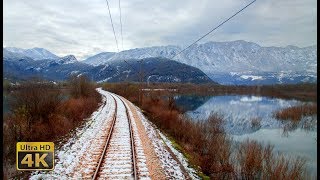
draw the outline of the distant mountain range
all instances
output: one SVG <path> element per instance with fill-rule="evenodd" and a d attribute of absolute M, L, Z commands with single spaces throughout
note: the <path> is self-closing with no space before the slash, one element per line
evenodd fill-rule
<path fill-rule="evenodd" d="M 131 64 L 137 65 L 137 59 L 156 57 L 152 60 L 166 59 L 165 63 L 174 62 L 182 63 L 199 69 L 208 75 L 212 80 L 221 84 L 243 84 L 247 85 L 256 84 L 272 84 L 310 82 L 315 82 L 317 79 L 317 50 L 316 46 L 312 46 L 301 48 L 295 46 L 277 47 L 262 47 L 254 43 L 241 40 L 229 42 L 209 42 L 202 44 L 198 44 L 194 45 L 174 58 L 175 61 L 168 60 L 183 49 L 178 46 L 159 46 L 143 48 L 139 48 L 123 51 L 119 53 L 109 52 L 103 52 L 90 57 L 83 61 L 79 62 L 82 66 L 89 65 L 95 68 L 102 67 L 114 67 L 118 66 L 122 67 L 129 66 L 126 64 L 119 65 L 125 60 Z M 23 50 L 16 48 L 4 48 L 4 59 L 8 57 L 20 58 L 30 58 L 34 60 L 53 59 L 61 59 L 47 50 L 39 48 L 35 48 L 28 50 Z M 142 66 L 148 66 L 146 62 L 150 63 L 150 60 L 143 61 Z M 169 73 L 164 70 L 158 69 L 158 72 Z M 172 67 L 170 68 L 174 71 L 178 68 Z M 104 79 L 109 79 L 109 75 Z M 179 79 L 185 79 L 180 76 Z M 170 65 L 177 65 L 176 63 Z"/>
<path fill-rule="evenodd" d="M 222 84 L 267 84 L 286 83 L 315 82 L 317 79 L 317 50 L 316 46 L 312 46 L 301 48 L 295 46 L 277 47 L 262 47 L 255 43 L 240 40 L 229 42 L 209 42 L 202 44 L 196 44 L 191 47 L 174 58 L 174 60 L 183 63 L 196 67 L 203 71 L 213 80 Z M 159 46 L 143 48 L 139 48 L 123 51 L 119 53 L 108 53 L 107 57 L 103 56 L 104 52 L 89 58 L 83 62 L 95 65 L 102 64 L 108 64 L 120 59 L 138 59 L 157 56 L 171 58 L 183 49 L 178 46 Z"/>
<path fill-rule="evenodd" d="M 27 79 L 35 76 L 39 76 L 49 80 L 65 80 L 71 75 L 85 75 L 94 80 L 100 82 L 111 82 L 132 81 L 139 82 L 141 78 L 145 82 L 170 82 L 193 83 L 215 83 L 204 73 L 200 70 L 194 67 L 181 63 L 164 58 L 147 58 L 143 59 L 143 65 L 137 60 L 131 59 L 129 64 L 124 61 L 116 61 L 110 65 L 103 65 L 95 66 L 78 61 L 72 54 L 61 58 L 36 60 L 33 59 L 17 52 L 13 52 L 3 49 L 4 55 L 3 59 L 4 71 L 4 76 L 10 79 Z M 140 66 L 142 71 L 140 75 Z"/>

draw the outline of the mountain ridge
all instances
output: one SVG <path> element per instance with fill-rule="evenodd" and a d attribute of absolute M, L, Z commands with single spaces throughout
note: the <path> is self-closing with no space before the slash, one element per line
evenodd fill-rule
<path fill-rule="evenodd" d="M 186 51 L 176 56 L 174 60 L 186 64 L 196 67 L 203 71 L 212 79 L 222 84 L 266 84 L 287 83 L 310 82 L 316 82 L 317 62 L 316 45 L 309 46 L 300 48 L 300 47 L 290 45 L 283 47 L 263 47 L 255 43 L 249 42 L 242 40 L 237 41 L 221 42 L 208 42 L 201 44 L 195 44 Z M 94 64 L 109 64 L 115 61 L 123 59 L 138 59 L 152 57 L 164 57 L 168 58 L 172 57 L 182 50 L 182 47 L 169 45 L 170 46 L 156 46 L 144 48 L 137 48 L 120 52 L 111 57 L 106 59 L 101 58 Z M 259 76 L 259 78 L 251 78 L 249 77 Z M 299 76 L 296 76 L 295 72 L 299 73 Z"/>
<path fill-rule="evenodd" d="M 35 60 L 50 59 L 55 59 L 59 58 L 58 56 L 48 50 L 47 50 L 43 48 L 35 47 L 30 49 L 26 49 L 13 47 L 6 47 L 2 49 L 4 49 L 13 53 L 19 54 L 20 56 L 24 56 L 29 57 Z"/>
<path fill-rule="evenodd" d="M 242 40 L 235 40 L 237 41 L 217 42 L 210 41 L 202 44 L 195 44 L 186 51 L 176 56 L 175 61 L 195 67 L 201 70 L 205 73 L 213 80 L 222 84 L 245 84 L 243 85 L 258 84 L 297 83 L 302 82 L 315 82 L 317 79 L 317 45 L 313 45 L 304 47 L 289 45 L 282 47 L 271 46 L 267 47 L 260 46 L 259 44 Z M 167 46 L 157 46 L 138 48 L 122 51 L 118 53 L 112 52 L 102 52 L 95 55 L 91 56 L 84 60 L 78 62 L 86 63 L 94 66 L 105 65 L 109 65 L 115 63 L 120 60 L 143 59 L 143 58 L 158 57 L 171 58 L 183 49 L 179 46 L 169 45 Z"/>
<path fill-rule="evenodd" d="M 72 55 L 70 55 L 57 59 L 52 59 L 34 60 L 30 58 L 23 58 L 9 57 L 3 59 L 4 71 L 4 77 L 9 77 L 12 79 L 27 79 L 34 76 L 38 76 L 50 80 L 66 80 L 72 75 L 86 75 L 91 79 L 98 82 L 118 82 L 127 81 L 140 82 L 140 68 L 142 68 L 143 75 L 143 82 L 170 82 L 193 83 L 215 83 L 204 73 L 200 70 L 194 67 L 164 58 L 148 58 L 143 60 L 143 63 L 137 60 L 132 59 L 130 62 L 130 66 L 123 61 L 117 61 L 110 65 L 103 65 L 95 66 L 80 62 Z"/>

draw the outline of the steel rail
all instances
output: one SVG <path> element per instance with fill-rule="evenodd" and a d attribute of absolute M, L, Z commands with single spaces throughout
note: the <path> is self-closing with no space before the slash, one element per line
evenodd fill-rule
<path fill-rule="evenodd" d="M 121 97 L 118 96 L 119 99 L 121 100 L 125 107 L 127 116 L 128 117 L 129 127 L 131 143 L 132 155 L 133 172 L 134 180 L 137 180 L 138 179 L 137 170 L 137 164 L 136 159 L 135 146 L 133 132 L 133 130 L 131 122 L 131 118 L 129 113 L 128 108 L 126 104 Z"/>
<path fill-rule="evenodd" d="M 132 159 L 132 168 L 134 180 L 138 180 L 137 169 L 136 154 L 135 149 L 135 145 L 134 141 L 133 130 L 132 126 L 131 119 L 128 108 L 126 104 L 122 99 L 122 98 L 118 96 L 118 97 L 122 103 L 123 103 L 126 110 L 126 113 L 128 120 L 130 135 L 131 144 L 131 149 L 132 155 L 131 153 Z M 106 154 L 110 141 L 113 131 L 116 120 L 117 110 L 117 103 L 116 98 L 112 95 L 111 95 L 113 98 L 115 102 L 115 112 L 113 116 L 112 124 L 110 128 L 106 143 L 98 164 L 95 172 L 92 179 L 95 180 L 97 179 L 99 174 L 100 168 L 103 163 L 103 160 Z"/>
<path fill-rule="evenodd" d="M 117 104 L 116 99 L 112 96 L 115 102 L 115 111 L 113 115 L 112 123 L 110 128 L 109 131 L 106 143 L 104 147 L 104 149 L 100 158 L 95 172 L 92 178 L 94 180 L 96 180 L 97 179 L 100 168 L 103 161 L 103 159 L 106 153 L 107 148 L 110 142 L 111 137 L 113 132 L 114 126 L 116 120 L 117 108 Z"/>

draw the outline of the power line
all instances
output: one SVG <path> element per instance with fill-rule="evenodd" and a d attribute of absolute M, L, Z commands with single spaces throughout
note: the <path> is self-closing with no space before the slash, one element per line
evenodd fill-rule
<path fill-rule="evenodd" d="M 117 47 L 118 53 L 119 53 L 118 41 L 117 40 L 115 31 L 113 23 L 110 9 L 109 5 L 108 0 L 106 0 L 109 13 L 111 23 L 113 31 L 113 32 L 115 39 Z M 122 32 L 122 28 L 121 13 L 121 7 L 120 0 L 119 0 L 119 4 L 120 16 L 121 32 L 122 44 L 122 50 L 123 48 L 123 43 Z M 134 70 L 132 71 L 138 72 L 135 68 L 124 59 L 124 62 L 132 69 Z"/>
<path fill-rule="evenodd" d="M 256 1 L 257 0 L 253 0 L 253 1 L 240 10 L 224 21 L 213 29 L 198 39 L 186 48 L 179 52 L 170 59 L 172 59 L 178 55 L 183 52 L 187 49 L 191 47 L 191 46 L 195 44 L 205 37 L 218 28 L 228 21 L 235 16 L 245 9 Z"/>
<path fill-rule="evenodd" d="M 122 20 L 121 7 L 120 0 L 119 1 L 119 6 L 120 18 L 121 32 L 121 36 L 122 46 L 122 50 L 124 50 L 123 45 L 123 37 L 122 33 L 123 35 L 122 30 Z"/>
<path fill-rule="evenodd" d="M 114 27 L 112 19 L 111 12 L 109 6 L 108 0 L 106 0 L 108 9 L 111 22 L 114 36 L 115 38 L 116 43 L 118 52 L 119 52 L 118 42 L 116 36 Z"/>
<path fill-rule="evenodd" d="M 121 33 L 122 46 L 122 50 L 124 50 L 123 45 L 123 37 L 122 24 L 122 20 L 121 7 L 121 3 L 120 2 L 122 1 L 119 0 L 119 5 L 120 19 Z M 124 62 L 128 65 L 135 71 L 137 72 L 137 70 L 130 64 L 124 59 Z"/>

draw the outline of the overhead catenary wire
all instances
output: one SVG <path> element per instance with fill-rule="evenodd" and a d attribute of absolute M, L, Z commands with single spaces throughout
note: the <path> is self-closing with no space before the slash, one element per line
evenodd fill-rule
<path fill-rule="evenodd" d="M 124 50 L 123 43 L 123 37 L 122 24 L 122 16 L 121 9 L 121 5 L 120 1 L 122 0 L 119 0 L 119 6 L 120 20 L 121 34 L 121 40 L 122 46 L 122 50 Z"/>
<path fill-rule="evenodd" d="M 116 42 L 117 48 L 118 53 L 119 51 L 119 50 L 117 38 L 115 32 L 114 26 L 113 23 L 110 9 L 109 5 L 108 0 L 106 0 L 109 13 L 111 23 L 113 31 L 114 37 Z"/>
<path fill-rule="evenodd" d="M 124 50 L 123 45 L 123 37 L 122 22 L 122 17 L 121 4 L 121 0 L 119 0 L 119 6 L 120 20 L 120 24 L 121 36 L 122 46 L 122 50 Z M 137 70 L 130 64 L 124 59 L 124 62 L 128 65 L 135 71 L 137 72 Z"/>
<path fill-rule="evenodd" d="M 245 9 L 255 2 L 257 0 L 253 0 L 253 1 L 238 11 L 230 17 L 211 30 L 209 32 L 202 36 L 190 45 L 179 52 L 172 57 L 171 59 L 175 58 L 175 57 L 183 52 L 187 49 L 191 47 L 191 46 L 195 44 L 208 35 L 218 28 L 231 19 Z"/>
<path fill-rule="evenodd" d="M 109 13 L 109 15 L 112 27 L 115 40 L 117 46 L 117 50 L 119 54 L 119 48 L 117 39 L 115 31 L 113 22 L 111 13 L 109 5 L 108 0 L 106 0 L 107 5 Z M 120 0 L 119 0 L 119 4 L 120 16 L 121 32 L 121 38 L 122 36 L 122 28 L 121 13 L 121 7 Z M 125 63 L 135 71 L 138 72 L 134 67 L 125 60 L 124 61 Z"/>

